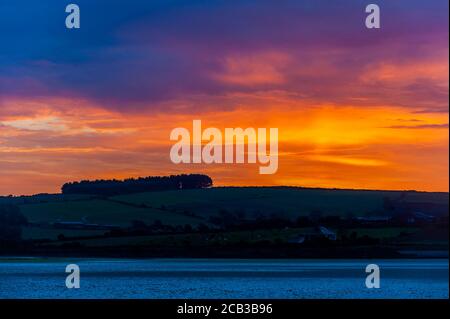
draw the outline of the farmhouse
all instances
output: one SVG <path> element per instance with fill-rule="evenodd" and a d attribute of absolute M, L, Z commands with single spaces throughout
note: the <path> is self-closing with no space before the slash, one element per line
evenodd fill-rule
<path fill-rule="evenodd" d="M 323 226 L 320 226 L 309 232 L 304 232 L 292 238 L 288 241 L 290 243 L 301 244 L 308 241 L 320 239 L 327 239 L 332 241 L 336 241 L 337 237 L 336 233 Z"/>

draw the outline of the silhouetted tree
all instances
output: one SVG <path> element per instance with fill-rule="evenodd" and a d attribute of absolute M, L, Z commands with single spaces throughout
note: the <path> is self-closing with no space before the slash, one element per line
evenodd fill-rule
<path fill-rule="evenodd" d="M 160 176 L 152 176 L 143 178 L 119 180 L 106 180 L 84 181 L 67 183 L 62 186 L 62 194 L 82 194 L 101 195 L 108 196 L 141 192 L 157 191 L 181 189 L 195 189 L 211 187 L 213 185 L 213 181 L 209 176 L 200 174 L 181 174 L 183 175 Z"/>

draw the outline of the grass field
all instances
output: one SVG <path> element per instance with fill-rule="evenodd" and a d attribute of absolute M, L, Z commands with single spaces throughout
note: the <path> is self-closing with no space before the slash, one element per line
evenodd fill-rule
<path fill-rule="evenodd" d="M 409 201 L 441 203 L 448 203 L 448 193 L 440 193 L 365 191 L 288 188 L 269 188 L 257 187 L 235 188 L 224 187 L 218 188 L 141 193 L 111 197 L 110 199 L 86 198 L 75 195 L 46 196 L 41 199 L 35 198 L 21 204 L 21 210 L 31 222 L 80 221 L 83 217 L 93 223 L 98 223 L 120 225 L 127 225 L 133 220 L 140 220 L 150 223 L 158 219 L 169 225 L 197 224 L 212 215 L 217 215 L 220 210 L 225 210 L 229 212 L 243 211 L 249 219 L 258 214 L 266 215 L 275 214 L 290 218 L 295 218 L 299 216 L 307 216 L 313 211 L 319 211 L 324 215 L 339 215 L 345 217 L 348 213 L 357 216 L 364 216 L 368 214 L 384 214 L 383 201 L 385 197 L 396 199 L 402 196 Z M 190 213 L 202 218 L 186 216 Z"/>
<path fill-rule="evenodd" d="M 319 189 L 252 187 L 234 188 L 230 186 L 214 188 L 141 193 L 104 198 L 84 195 L 42 195 L 20 198 L 0 198 L 0 203 L 9 201 L 18 204 L 30 223 L 49 224 L 59 221 L 63 222 L 78 221 L 127 227 L 136 219 L 150 225 L 158 220 L 167 225 L 190 225 L 194 227 L 202 223 L 207 224 L 210 216 L 217 215 L 219 211 L 238 212 L 248 220 L 261 216 L 277 215 L 286 218 L 294 219 L 300 216 L 309 216 L 314 210 L 324 215 L 337 215 L 345 217 L 349 215 L 362 216 L 370 214 L 381 215 L 386 214 L 383 207 L 384 198 L 388 197 L 394 200 L 401 198 L 411 202 L 428 202 L 448 205 L 448 193 L 369 191 Z M 97 235 L 105 231 L 97 231 L 89 234 L 83 229 L 80 234 L 73 230 L 56 230 L 44 227 L 40 229 L 24 228 L 24 238 L 37 239 L 45 238 L 54 239 L 61 233 L 68 237 L 83 235 Z"/>
<path fill-rule="evenodd" d="M 53 223 L 59 221 L 69 222 L 70 221 L 80 221 L 84 219 L 91 223 L 107 224 L 126 227 L 131 225 L 132 220 L 141 220 L 151 225 L 155 220 L 159 220 L 165 224 L 170 225 L 181 225 L 190 224 L 194 225 L 198 224 L 201 220 L 187 216 L 180 215 L 175 213 L 149 208 L 138 208 L 106 200 L 92 199 L 94 200 L 55 202 L 20 205 L 21 211 L 27 218 L 29 222 L 36 223 Z"/>
<path fill-rule="evenodd" d="M 59 235 L 62 234 L 67 237 L 80 237 L 97 236 L 102 235 L 107 231 L 103 230 L 77 230 L 63 229 L 65 230 L 57 229 L 46 228 L 34 227 L 22 227 L 22 238 L 26 240 L 28 239 L 39 240 L 57 240 Z"/>
<path fill-rule="evenodd" d="M 33 204 L 52 202 L 76 201 L 81 200 L 86 200 L 96 197 L 92 195 L 72 194 L 37 194 L 39 195 L 28 196 L 10 197 L 8 196 L 0 197 L 0 204 L 12 204 L 16 205 Z"/>
<path fill-rule="evenodd" d="M 232 231 L 213 234 L 201 234 L 197 233 L 187 234 L 174 234 L 126 237 L 119 237 L 101 238 L 77 240 L 80 244 L 89 247 L 126 246 L 124 245 L 137 246 L 155 247 L 166 246 L 184 246 L 187 244 L 195 246 L 230 244 L 238 244 L 241 242 L 254 243 L 263 241 L 273 243 L 282 242 L 286 242 L 301 234 L 313 232 L 314 227 L 305 227 L 303 228 L 290 228 L 266 230 L 240 231 Z M 349 236 L 352 232 L 356 232 L 358 237 L 366 235 L 375 238 L 386 240 L 397 238 L 402 233 L 414 234 L 420 230 L 413 228 L 394 228 L 372 229 L 355 228 L 353 229 L 348 229 L 342 232 L 338 232 L 338 239 L 343 235 Z M 49 243 L 49 245 L 60 245 L 63 243 Z"/>
<path fill-rule="evenodd" d="M 259 230 L 251 231 L 235 231 L 213 234 L 201 234 L 197 233 L 185 234 L 161 235 L 140 236 L 128 237 L 116 237 L 92 239 L 76 240 L 84 246 L 91 247 L 123 246 L 144 246 L 149 247 L 172 246 L 184 246 L 188 244 L 195 246 L 204 246 L 214 244 L 237 244 L 241 242 L 252 243 L 263 241 L 274 242 L 280 241 L 285 242 L 299 234 L 305 232 L 310 232 L 313 228 L 294 228 L 290 229 Z M 56 243 L 50 243 L 47 245 L 62 245 L 61 241 Z"/>
<path fill-rule="evenodd" d="M 159 208 L 163 207 L 180 212 L 187 211 L 205 217 L 217 214 L 219 210 L 224 209 L 230 212 L 243 211 L 251 216 L 257 214 L 280 214 L 290 218 L 295 218 L 301 216 L 307 216 L 313 211 L 319 211 L 324 215 L 337 215 L 344 216 L 351 214 L 358 216 L 364 216 L 368 214 L 383 214 L 383 198 L 388 197 L 394 200 L 402 196 L 411 201 L 420 202 L 448 203 L 448 194 L 442 193 L 370 191 L 288 188 L 270 188 L 256 187 L 234 188 L 224 187 L 217 188 L 133 194 L 114 197 L 118 200 L 134 204 L 144 204 L 150 207 Z"/>
<path fill-rule="evenodd" d="M 341 236 L 343 235 L 350 236 L 354 231 L 358 237 L 364 236 L 368 236 L 373 238 L 386 239 L 398 237 L 402 234 L 415 234 L 420 230 L 417 228 L 388 227 L 384 228 L 353 228 L 347 229 L 337 234 Z"/>

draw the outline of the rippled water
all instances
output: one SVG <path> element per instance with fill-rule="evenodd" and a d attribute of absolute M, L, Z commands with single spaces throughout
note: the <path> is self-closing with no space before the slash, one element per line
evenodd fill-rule
<path fill-rule="evenodd" d="M 249 260 L 163 259 L 142 260 L 86 259 L 30 259 L 24 260 L 12 260 L 0 259 L 0 298 L 189 298 L 449 298 L 448 271 L 448 260 L 316 260 Z M 81 289 L 67 289 L 65 285 L 65 266 L 71 263 L 79 265 L 81 272 Z M 366 274 L 365 268 L 368 263 L 377 263 L 381 270 L 381 287 L 377 289 L 367 289 L 365 285 Z"/>

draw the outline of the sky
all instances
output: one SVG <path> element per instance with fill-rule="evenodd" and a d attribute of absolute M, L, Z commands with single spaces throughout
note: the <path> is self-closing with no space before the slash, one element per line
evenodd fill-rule
<path fill-rule="evenodd" d="M 449 85 L 448 0 L 419 1 L 413 0 L 382 1 L 282 0 L 197 1 L 73 0 L 81 9 L 81 29 L 65 29 L 65 1 L 1 0 L 0 9 L 0 195 L 59 192 L 63 183 L 82 179 L 119 178 L 186 173 L 205 173 L 212 177 L 215 185 L 282 185 L 316 187 L 442 191 L 448 191 L 448 137 Z M 279 128 L 279 168 L 275 175 L 259 175 L 257 164 L 173 164 L 170 160 L 170 131 L 177 127 L 191 128 L 194 119 L 200 119 L 204 127 Z M 365 28 L 365 6 L 373 2 L 381 8 L 381 29 Z"/>

